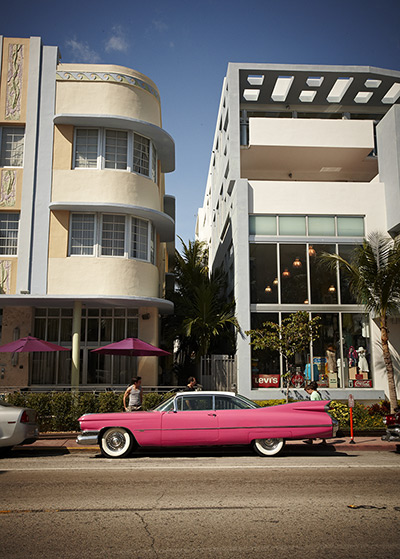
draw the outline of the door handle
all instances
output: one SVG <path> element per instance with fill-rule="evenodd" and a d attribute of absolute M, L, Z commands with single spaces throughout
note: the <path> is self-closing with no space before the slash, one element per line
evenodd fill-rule
<path fill-rule="evenodd" d="M 207 415 L 216 417 L 216 414 L 214 413 L 210 413 Z"/>

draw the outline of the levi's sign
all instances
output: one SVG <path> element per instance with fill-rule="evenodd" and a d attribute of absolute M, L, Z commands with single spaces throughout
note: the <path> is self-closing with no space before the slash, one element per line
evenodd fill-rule
<path fill-rule="evenodd" d="M 262 388 L 271 387 L 278 388 L 280 385 L 280 374 L 253 374 L 252 380 L 253 388 Z"/>

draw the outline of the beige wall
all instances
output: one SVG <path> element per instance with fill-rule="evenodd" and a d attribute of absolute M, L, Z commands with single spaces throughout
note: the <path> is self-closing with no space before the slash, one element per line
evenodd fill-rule
<path fill-rule="evenodd" d="M 161 127 L 161 114 L 160 103 L 153 94 L 139 87 L 111 81 L 103 81 L 75 80 L 71 78 L 67 80 L 57 80 L 56 114 L 83 114 L 116 115 L 139 119 Z M 141 79 L 157 90 L 155 84 L 147 77 L 130 69 L 118 66 L 91 65 L 79 64 L 61 64 L 56 68 L 60 72 L 89 72 L 93 73 L 106 72 L 119 73 Z"/>
<path fill-rule="evenodd" d="M 112 257 L 108 258 L 104 257 L 86 257 L 74 256 L 67 258 L 50 258 L 48 276 L 48 294 L 88 295 L 116 296 L 159 297 L 159 284 L 158 269 L 152 264 L 131 259 Z"/>
<path fill-rule="evenodd" d="M 0 386 L 5 387 L 24 387 L 28 385 L 29 375 L 29 361 L 30 357 L 29 353 L 24 353 L 14 354 L 17 356 L 13 365 L 12 354 L 6 353 L 0 353 Z M 17 339 L 28 335 L 33 332 L 33 309 L 30 307 L 5 307 L 3 311 L 2 328 L 1 345 L 14 341 L 14 329 L 19 327 L 19 333 L 17 333 Z"/>

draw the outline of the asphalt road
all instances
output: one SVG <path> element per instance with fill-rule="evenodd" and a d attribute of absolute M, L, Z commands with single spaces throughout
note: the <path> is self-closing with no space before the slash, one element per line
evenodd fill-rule
<path fill-rule="evenodd" d="M 0 558 L 138 558 L 261 558 L 349 558 L 354 559 L 398 557 L 400 546 L 400 455 L 388 452 L 313 453 L 306 449 L 289 456 L 264 459 L 247 452 L 197 452 L 156 453 L 120 460 L 105 459 L 95 454 L 37 455 L 19 453 L 0 460 Z"/>

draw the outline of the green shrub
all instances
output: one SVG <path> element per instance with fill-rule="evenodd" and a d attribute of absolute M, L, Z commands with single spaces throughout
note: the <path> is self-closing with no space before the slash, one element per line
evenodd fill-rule
<path fill-rule="evenodd" d="M 45 432 L 53 430 L 53 408 L 52 404 L 53 400 L 51 393 L 28 393 L 26 397 L 26 405 L 32 408 L 36 411 L 37 415 L 37 420 L 39 427 L 39 431 Z"/>
<path fill-rule="evenodd" d="M 261 401 L 257 400 L 254 402 L 256 403 L 262 407 L 266 407 L 279 405 L 287 403 L 286 402 L 285 398 L 280 400 L 265 400 Z"/>
<path fill-rule="evenodd" d="M 171 393 L 163 394 L 155 393 L 157 392 L 152 392 L 143 395 L 143 410 L 146 411 L 153 409 L 159 405 L 174 394 Z"/>
<path fill-rule="evenodd" d="M 371 413 L 371 409 L 374 406 L 368 406 L 355 402 L 353 410 L 353 428 L 359 430 L 365 430 L 382 429 L 384 428 L 383 419 L 383 413 Z M 335 401 L 332 401 L 330 405 L 330 414 L 338 420 L 342 429 L 350 430 L 350 411 L 347 403 Z"/>
<path fill-rule="evenodd" d="M 75 431 L 79 429 L 79 424 L 77 420 L 79 416 L 79 395 L 71 392 L 61 392 L 59 393 L 52 393 L 53 427 L 55 431 Z"/>
<path fill-rule="evenodd" d="M 118 394 L 114 392 L 103 392 L 98 395 L 99 404 L 98 413 L 116 412 L 123 411 L 123 394 Z"/>

